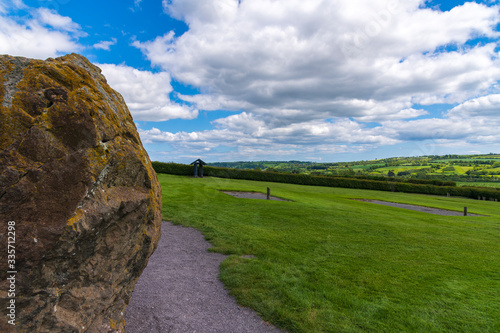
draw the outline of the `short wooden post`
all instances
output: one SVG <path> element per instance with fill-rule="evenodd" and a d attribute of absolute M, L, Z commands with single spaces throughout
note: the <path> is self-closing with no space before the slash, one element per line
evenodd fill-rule
<path fill-rule="evenodd" d="M 464 207 L 464 216 L 467 216 L 467 207 Z"/>
<path fill-rule="evenodd" d="M 197 178 L 198 178 L 198 168 L 199 164 L 197 163 L 195 163 L 194 166 L 194 177 Z"/>
<path fill-rule="evenodd" d="M 267 187 L 267 200 L 270 200 L 270 189 L 271 188 Z"/>
<path fill-rule="evenodd" d="M 199 163 L 198 176 L 201 178 L 203 178 L 203 164 L 201 163 Z"/>

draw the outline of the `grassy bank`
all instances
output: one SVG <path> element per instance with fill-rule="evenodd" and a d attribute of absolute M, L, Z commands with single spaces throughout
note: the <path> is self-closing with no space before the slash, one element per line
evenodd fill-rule
<path fill-rule="evenodd" d="M 213 250 L 232 255 L 221 265 L 221 278 L 241 304 L 256 309 L 266 321 L 293 332 L 500 332 L 500 244 L 500 203 L 475 200 L 397 193 L 210 178 L 196 179 L 182 176 L 158 175 L 163 189 L 163 218 L 174 222 L 198 228 L 214 246 Z M 461 211 L 465 205 L 471 213 L 484 214 L 490 217 L 444 217 L 356 201 L 351 198 L 376 199 L 415 204 Z M 293 200 L 286 202 L 232 198 L 218 190 L 264 191 L 270 186 L 273 195 Z M 251 254 L 256 258 L 242 258 Z"/>

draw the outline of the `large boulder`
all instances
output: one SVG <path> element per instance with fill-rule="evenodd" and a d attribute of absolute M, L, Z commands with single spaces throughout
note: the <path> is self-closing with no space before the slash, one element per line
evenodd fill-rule
<path fill-rule="evenodd" d="M 100 70 L 81 55 L 71 54 L 56 59 L 38 60 L 0 55 L 0 252 L 0 270 L 1 332 L 120 332 L 124 330 L 124 313 L 135 284 L 159 241 L 161 221 L 161 188 L 148 156 L 142 145 L 133 120 L 121 95 L 110 88 Z M 9 240 L 11 253 L 16 262 L 7 262 Z"/>

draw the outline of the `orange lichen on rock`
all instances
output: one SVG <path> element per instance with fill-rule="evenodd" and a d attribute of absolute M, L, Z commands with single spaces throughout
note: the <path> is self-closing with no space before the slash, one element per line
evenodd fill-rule
<path fill-rule="evenodd" d="M 149 159 L 142 145 L 131 115 L 121 95 L 109 87 L 99 68 L 80 55 L 72 54 L 55 59 L 37 60 L 0 55 L 0 216 L 3 221 L 15 221 L 17 241 L 16 255 L 18 297 L 16 326 L 21 332 L 112 332 L 125 330 L 123 316 L 134 286 L 159 240 L 161 221 L 161 189 Z M 6 260 L 0 264 L 0 290 L 5 290 Z M 5 227 L 0 232 L 0 246 L 6 248 Z M 7 327 L 0 321 L 0 331 L 7 331 Z"/>

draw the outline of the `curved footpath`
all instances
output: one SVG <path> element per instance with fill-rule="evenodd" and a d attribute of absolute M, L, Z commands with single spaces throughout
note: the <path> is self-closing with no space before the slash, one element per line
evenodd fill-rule
<path fill-rule="evenodd" d="M 201 233 L 195 229 L 175 226 L 168 222 L 162 222 L 162 235 L 156 251 L 150 258 L 147 266 L 137 283 L 125 315 L 126 325 L 126 333 L 164 333 L 168 332 L 189 333 L 193 332 L 206 333 L 212 332 L 225 333 L 237 333 L 282 332 L 273 326 L 263 321 L 253 310 L 239 306 L 224 287 L 223 283 L 218 278 L 220 264 L 227 256 L 221 254 L 206 252 L 212 246 L 206 241 Z"/>

